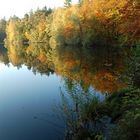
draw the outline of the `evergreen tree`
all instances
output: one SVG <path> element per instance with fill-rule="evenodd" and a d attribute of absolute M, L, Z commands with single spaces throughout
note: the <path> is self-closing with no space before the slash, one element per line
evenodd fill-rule
<path fill-rule="evenodd" d="M 65 0 L 64 5 L 66 7 L 70 7 L 71 6 L 71 2 L 73 1 L 69 0 Z"/>

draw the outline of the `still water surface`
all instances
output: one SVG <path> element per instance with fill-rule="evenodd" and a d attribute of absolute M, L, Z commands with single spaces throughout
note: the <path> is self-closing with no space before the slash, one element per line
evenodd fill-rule
<path fill-rule="evenodd" d="M 65 121 L 64 117 L 60 117 L 63 115 L 61 109 L 60 110 L 61 102 L 60 88 L 64 91 L 64 83 L 61 77 L 56 75 L 55 73 L 48 76 L 37 73 L 36 75 L 31 71 L 28 70 L 26 66 L 23 65 L 22 68 L 18 69 L 11 64 L 10 63 L 9 67 L 3 64 L 0 64 L 0 121 L 0 139 L 3 140 L 59 140 L 63 140 L 65 133 Z M 98 92 L 97 95 L 102 97 Z"/>
<path fill-rule="evenodd" d="M 63 83 L 59 77 L 54 74 L 48 77 L 39 75 L 39 74 L 35 75 L 24 66 L 19 70 L 11 65 L 8 67 L 1 64 L 0 77 L 0 114 L 0 139 L 3 140 L 37 140 L 42 139 L 40 140 L 62 139 L 64 132 L 64 124 L 60 117 L 58 117 L 58 113 L 57 108 L 60 103 L 60 93 L 59 88 Z"/>
<path fill-rule="evenodd" d="M 0 117 L 0 140 L 63 140 L 68 136 L 70 132 L 74 132 L 80 124 L 80 118 L 86 115 L 87 106 L 92 102 L 95 96 L 102 102 L 107 94 L 110 94 L 124 87 L 123 76 L 121 76 L 125 69 L 123 63 L 122 53 L 111 50 L 113 49 L 107 48 L 99 52 L 98 48 L 89 49 L 74 47 L 61 47 L 58 49 L 51 49 L 45 54 L 32 50 L 32 53 L 27 51 L 30 48 L 41 48 L 40 44 L 33 44 L 27 47 L 13 46 L 9 46 L 7 49 L 0 45 Z"/>

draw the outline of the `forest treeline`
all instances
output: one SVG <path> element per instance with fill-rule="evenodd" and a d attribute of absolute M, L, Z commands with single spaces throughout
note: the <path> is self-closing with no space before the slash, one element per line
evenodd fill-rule
<path fill-rule="evenodd" d="M 139 43 L 140 33 L 140 22 L 139 18 L 140 14 L 140 4 L 139 0 L 79 0 L 79 4 L 72 5 L 70 0 L 66 0 L 63 8 L 53 9 L 49 9 L 45 7 L 41 9 L 37 9 L 34 13 L 32 10 L 29 14 L 25 14 L 24 18 L 19 18 L 15 16 L 12 17 L 6 22 L 3 18 L 0 22 L 0 41 L 6 37 L 6 42 L 14 44 L 18 42 L 22 43 L 29 42 L 43 42 L 47 43 L 51 47 L 58 45 L 71 45 L 88 47 L 99 46 L 121 45 L 126 46 L 134 46 Z"/>

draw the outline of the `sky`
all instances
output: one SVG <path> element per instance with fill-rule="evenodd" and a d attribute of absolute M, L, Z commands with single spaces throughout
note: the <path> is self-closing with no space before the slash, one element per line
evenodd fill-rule
<path fill-rule="evenodd" d="M 31 9 L 34 10 L 36 10 L 38 7 L 41 8 L 45 6 L 53 8 L 55 7 L 56 8 L 62 6 L 63 6 L 64 2 L 64 0 L 3 0 L 2 2 L 1 0 L 0 7 L 0 18 L 6 17 L 4 18 L 8 19 L 11 16 L 15 15 L 22 18 L 23 17 L 25 13 L 29 13 Z M 79 0 L 73 0 L 73 3 L 75 3 Z"/>

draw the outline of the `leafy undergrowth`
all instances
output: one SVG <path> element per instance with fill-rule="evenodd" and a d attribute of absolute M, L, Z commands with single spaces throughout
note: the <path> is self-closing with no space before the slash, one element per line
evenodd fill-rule
<path fill-rule="evenodd" d="M 140 138 L 140 89 L 129 88 L 115 93 L 108 96 L 105 101 L 102 102 L 98 101 L 98 99 L 94 97 L 89 104 L 85 104 L 85 108 L 81 109 L 84 110 L 80 112 L 80 119 L 77 120 L 77 128 L 75 132 L 67 139 L 76 140 L 139 140 Z"/>
<path fill-rule="evenodd" d="M 117 124 L 112 133 L 111 139 L 114 140 L 139 140 L 140 138 L 140 90 L 138 89 L 128 89 L 130 90 L 125 90 L 119 93 L 114 94 L 110 97 L 109 97 L 107 101 L 109 105 L 110 102 L 110 111 L 112 110 L 111 114 L 110 114 L 112 118 L 113 123 Z"/>

